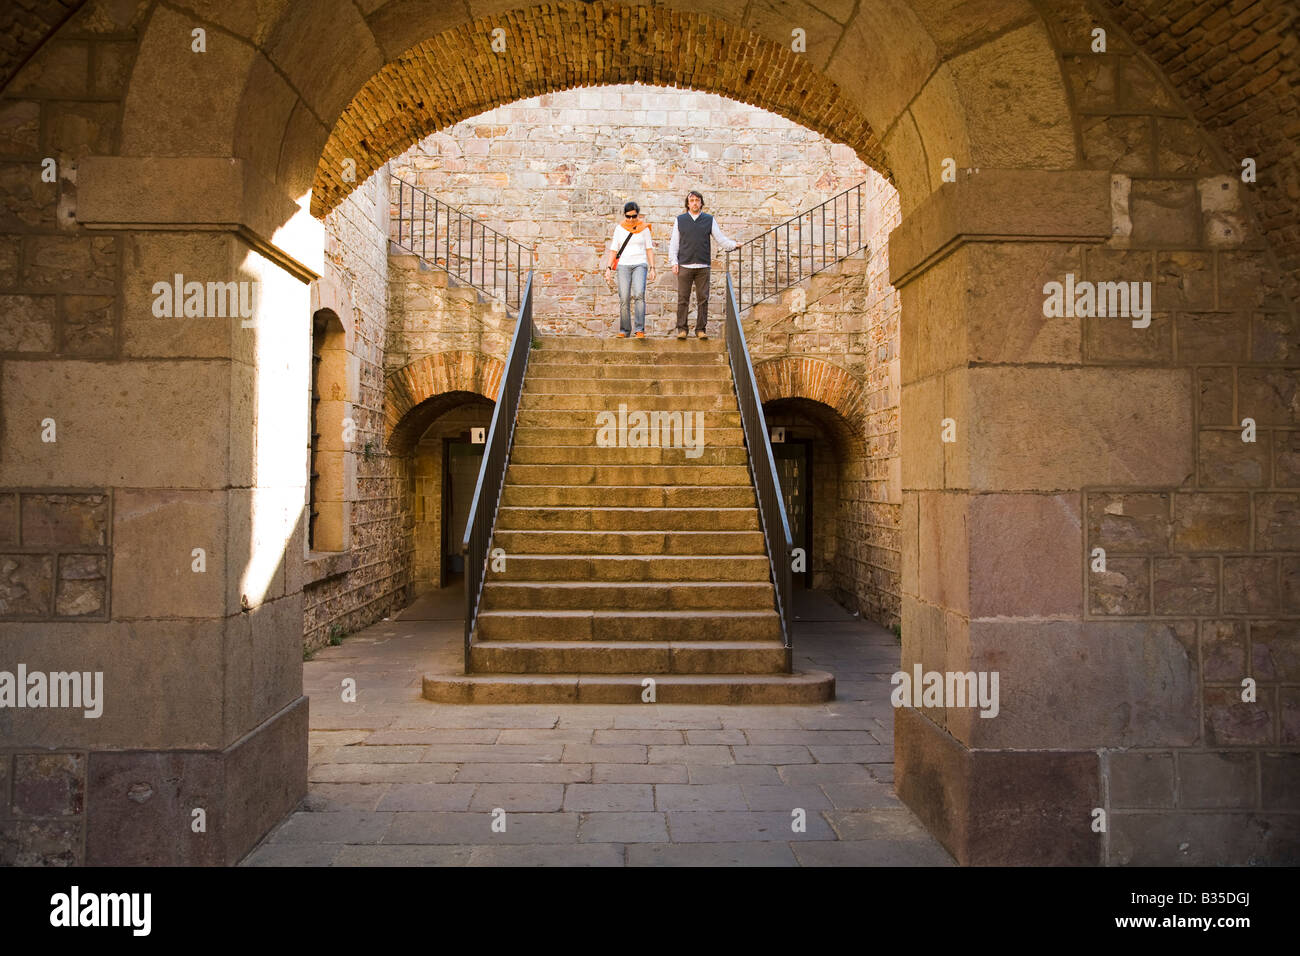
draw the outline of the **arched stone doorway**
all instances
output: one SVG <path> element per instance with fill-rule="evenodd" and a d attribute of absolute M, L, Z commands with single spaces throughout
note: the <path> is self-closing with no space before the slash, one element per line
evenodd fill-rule
<path fill-rule="evenodd" d="M 281 354 L 308 355 L 305 328 L 275 324 L 287 314 L 311 315 L 302 283 L 319 273 L 324 247 L 310 210 L 347 175 L 459 115 L 541 89 L 671 75 L 683 84 L 749 99 L 851 144 L 898 185 L 905 219 L 890 243 L 893 283 L 902 289 L 903 662 L 935 670 L 1000 669 L 1009 695 L 999 720 L 971 721 L 967 712 L 900 710 L 897 733 L 899 791 L 963 862 L 1174 860 L 1179 839 L 1148 825 L 1152 811 L 1208 841 L 1222 828 L 1270 817 L 1264 793 L 1243 791 L 1236 820 L 1217 823 L 1174 800 L 1125 750 L 1141 748 L 1157 768 L 1211 761 L 1239 747 L 1267 777 L 1270 752 L 1295 750 L 1290 686 L 1277 676 L 1251 710 L 1233 697 L 1241 668 L 1205 666 L 1202 645 L 1226 642 L 1243 661 L 1260 622 L 1296 611 L 1280 582 L 1248 607 L 1232 603 L 1230 576 L 1254 561 L 1281 579 L 1294 546 L 1295 483 L 1287 459 L 1241 462 L 1232 434 L 1244 407 L 1282 449 L 1294 425 L 1293 380 L 1295 313 L 1229 157 L 1197 127 L 1166 81 L 1111 28 L 1118 43 L 1101 68 L 1126 75 L 1118 86 L 1091 79 L 1090 33 L 1101 8 L 1008 2 L 975 23 L 957 5 L 862 3 L 843 22 L 791 5 L 786 16 L 695 13 L 699 5 L 555 4 L 503 12 L 393 3 L 363 14 L 343 1 L 282 6 L 272 14 L 224 12 L 206 55 L 190 52 L 194 17 L 161 4 L 130 27 L 137 50 L 129 79 L 111 80 L 94 122 L 67 122 L 77 111 L 34 80 L 39 145 L 77 165 L 75 231 L 59 234 L 52 189 L 26 198 L 32 215 L 14 227 L 24 249 L 71 249 L 91 301 L 50 302 L 63 329 L 112 325 L 110 364 L 77 362 L 90 337 L 36 337 L 31 356 L 4 360 L 6 436 L 48 416 L 76 423 L 69 439 L 0 464 L 0 483 L 13 489 L 58 484 L 143 503 L 112 529 L 114 596 L 105 622 L 24 624 L 14 632 L 14 652 L 99 657 L 110 685 L 141 669 L 185 713 L 91 728 L 76 722 L 14 723 L 21 746 L 81 748 L 101 769 L 86 788 L 93 818 L 115 820 L 88 840 L 90 862 L 232 860 L 301 794 L 305 717 L 300 678 L 285 662 L 301 634 L 301 524 L 282 511 L 305 492 L 306 442 L 277 442 L 273 382 L 287 373 L 306 383 L 305 364 L 285 367 Z M 264 300 L 255 338 L 202 342 L 199 357 L 148 330 L 148 290 L 181 266 L 235 276 L 248 260 L 276 297 Z M 235 581 L 256 565 L 258 588 L 186 586 L 185 618 L 166 627 L 207 656 L 172 660 L 147 641 L 113 640 L 177 606 L 115 589 L 176 578 L 174 555 L 138 546 L 155 503 L 213 540 L 234 540 L 224 573 Z M 214 799 L 223 841 L 198 847 L 159 843 L 185 807 L 133 809 L 109 785 L 113 772 L 149 774 L 150 760 L 183 751 L 228 772 L 228 793 L 257 792 L 258 800 Z M 1044 320 L 1041 289 L 1068 274 L 1090 281 L 1147 281 L 1155 293 L 1150 335 L 1118 322 Z M 464 85 L 478 101 L 430 97 L 416 129 L 395 118 L 424 102 L 404 71 L 463 61 L 483 83 Z M 402 62 L 403 51 L 455 37 L 474 52 Z M 1121 580 L 1084 576 L 1094 546 L 1108 550 Z M 1112 812 L 1107 842 L 1077 823 L 1099 805 Z M 222 694 L 181 700 L 197 666 Z M 34 295 L 52 281 L 40 256 L 23 255 Z M 497 60 L 487 34 L 499 24 L 521 47 Z M 809 55 L 789 54 L 790 29 L 808 19 Z M 160 504 L 158 463 L 172 461 L 163 480 L 182 489 Z M 1012 569 L 1014 588 L 975 587 Z M 1277 845 L 1260 836 L 1249 853 L 1277 854 Z M 1128 149 L 1124 117 L 1133 120 L 1140 147 Z M 1166 596 L 1191 590 L 1196 613 Z M 1014 809 L 997 786 L 1016 780 Z M 198 427 L 209 440 L 179 446 Z"/>

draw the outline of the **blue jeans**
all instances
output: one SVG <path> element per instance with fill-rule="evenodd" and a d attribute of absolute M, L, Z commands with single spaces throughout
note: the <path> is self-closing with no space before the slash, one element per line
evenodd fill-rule
<path fill-rule="evenodd" d="M 620 330 L 625 333 L 643 332 L 645 324 L 645 292 L 648 264 L 625 265 L 620 263 L 617 268 L 617 278 L 620 301 Z M 632 326 L 631 312 L 635 312 L 635 331 Z"/>

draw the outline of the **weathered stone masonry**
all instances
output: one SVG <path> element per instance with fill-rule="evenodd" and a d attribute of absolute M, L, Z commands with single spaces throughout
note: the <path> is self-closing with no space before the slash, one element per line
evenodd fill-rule
<path fill-rule="evenodd" d="M 1005 697 L 999 720 L 902 708 L 895 726 L 898 791 L 963 862 L 1239 862 L 1296 859 L 1295 586 L 1294 390 L 1297 353 L 1294 283 L 1294 32 L 1274 1 L 1162 5 L 1139 26 L 1140 5 L 1001 2 L 973 19 L 959 5 L 863 3 L 830 17 L 752 5 L 748 13 L 559 2 L 498 17 L 521 42 L 515 56 L 494 61 L 477 10 L 428 5 L 236 7 L 187 8 L 90 0 L 37 51 L 0 99 L 0 276 L 12 346 L 0 353 L 3 493 L 112 495 L 109 621 L 0 623 L 4 652 L 50 668 L 104 669 L 106 686 L 146 689 L 98 722 L 8 713 L 0 770 L 3 860 L 223 863 L 237 859 L 305 790 L 306 701 L 301 697 L 302 561 L 309 275 L 323 273 L 321 232 L 297 206 L 320 172 L 319 213 L 341 201 L 340 159 L 356 155 L 360 179 L 429 132 L 508 101 L 572 86 L 614 82 L 669 82 L 753 101 L 851 146 L 897 185 L 903 217 L 891 240 L 890 271 L 900 294 L 903 666 L 1001 670 Z M 275 315 L 300 314 L 302 327 L 260 320 L 257 336 L 226 337 L 209 323 L 153 323 L 147 307 L 150 282 L 177 271 L 256 279 L 275 288 Z M 1152 327 L 1042 319 L 1042 285 L 1071 270 L 1090 279 L 1151 280 L 1156 295 Z M 207 576 L 180 574 L 176 592 L 118 585 L 178 575 L 181 554 L 149 544 L 198 536 L 215 542 Z M 1093 543 L 1116 538 L 1122 583 L 1085 571 Z M 1110 23 L 1112 68 L 1090 60 L 1089 31 Z M 1239 181 L 1241 156 L 1259 154 L 1260 182 L 1223 191 L 1218 175 Z M 61 422 L 59 445 L 38 448 L 31 423 L 50 413 Z M 209 805 L 209 835 L 176 837 L 198 800 Z M 809 20 L 809 55 L 785 54 L 793 17 Z M 980 173 L 943 185 L 938 164 L 947 156 Z M 1256 703 L 1235 699 L 1243 666 L 1260 685 Z M 208 54 L 189 52 L 196 19 L 210 27 Z M 1233 443 L 1243 416 L 1259 424 L 1255 446 Z M 934 440 L 942 417 L 961 425 L 954 445 Z M 1086 826 L 1096 806 L 1111 811 L 1104 838 Z M 58 159 L 59 183 L 40 182 L 40 159 Z M 464 66 L 444 87 L 431 63 Z M 275 403 L 276 381 L 295 382 L 296 397 Z M 435 51 L 386 68 L 418 42 Z M 34 790 L 65 796 L 31 806 Z"/>

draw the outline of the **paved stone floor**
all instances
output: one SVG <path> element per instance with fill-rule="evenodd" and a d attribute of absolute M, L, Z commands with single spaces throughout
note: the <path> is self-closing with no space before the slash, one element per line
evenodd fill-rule
<path fill-rule="evenodd" d="M 305 692 L 311 697 L 309 792 L 303 803 L 246 858 L 243 865 L 953 865 L 953 860 L 899 801 L 892 788 L 892 725 L 889 675 L 898 669 L 898 640 L 883 628 L 855 619 L 821 593 L 803 593 L 796 607 L 795 667 L 830 670 L 837 678 L 837 700 L 817 706 L 531 705 L 472 706 L 435 704 L 420 697 L 420 677 L 433 667 L 459 667 L 462 644 L 462 592 L 449 587 L 319 653 L 304 666 Z M 356 703 L 341 701 L 344 678 L 356 679 Z M 805 811 L 806 832 L 792 832 L 795 809 Z M 493 832 L 493 810 L 504 810 L 505 832 Z"/>

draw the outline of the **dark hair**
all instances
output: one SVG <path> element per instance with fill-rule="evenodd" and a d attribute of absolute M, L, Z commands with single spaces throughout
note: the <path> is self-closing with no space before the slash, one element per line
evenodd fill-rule
<path fill-rule="evenodd" d="M 689 210 L 689 198 L 694 195 L 700 199 L 701 209 L 704 204 L 704 197 L 698 190 L 691 190 L 687 195 L 685 202 L 685 208 Z"/>
<path fill-rule="evenodd" d="M 628 201 L 623 208 L 624 213 L 635 210 L 639 213 L 640 212 L 639 205 L 634 201 Z"/>

